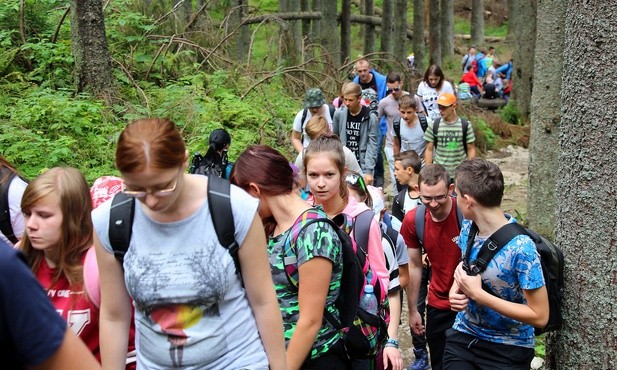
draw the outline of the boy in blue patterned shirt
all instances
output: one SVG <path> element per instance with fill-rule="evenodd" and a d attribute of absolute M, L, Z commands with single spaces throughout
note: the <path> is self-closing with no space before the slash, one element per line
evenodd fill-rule
<path fill-rule="evenodd" d="M 528 370 L 534 355 L 535 338 L 533 326 L 542 327 L 546 325 L 549 315 L 549 305 L 539 256 L 534 243 L 528 236 L 516 235 L 491 260 L 483 273 L 473 276 L 468 275 L 460 262 L 454 273 L 455 280 L 449 295 L 452 310 L 459 312 L 452 329 L 448 331 L 444 356 L 444 369 L 515 369 Z M 503 175 L 496 164 L 480 159 L 473 159 L 462 163 L 456 170 L 455 185 L 458 206 L 465 219 L 458 242 L 464 256 L 472 222 L 478 227 L 468 261 L 472 267 L 484 241 L 500 228 L 510 222 L 517 222 L 514 218 L 507 219 L 500 208 L 504 187 Z M 495 295 L 483 289 L 483 282 Z"/>

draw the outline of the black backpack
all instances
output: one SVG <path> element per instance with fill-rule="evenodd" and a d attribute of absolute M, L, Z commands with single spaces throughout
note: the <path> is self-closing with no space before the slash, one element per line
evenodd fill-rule
<path fill-rule="evenodd" d="M 469 125 L 469 121 L 461 117 L 463 140 L 463 145 L 465 153 L 466 157 L 467 155 L 467 134 Z M 441 118 L 441 117 L 436 119 L 433 123 L 433 130 L 434 146 L 436 150 L 436 148 L 438 144 L 437 135 L 439 129 Z"/>
<path fill-rule="evenodd" d="M 562 250 L 537 233 L 515 222 L 506 224 L 495 232 L 483 243 L 473 268 L 470 267 L 469 256 L 476 235 L 478 231 L 477 225 L 473 223 L 470 230 L 466 250 L 463 257 L 463 266 L 468 275 L 476 275 L 485 271 L 491 259 L 514 237 L 520 235 L 527 235 L 532 239 L 540 256 L 541 265 L 548 295 L 549 307 L 549 319 L 547 325 L 542 328 L 535 328 L 536 335 L 559 329 L 562 324 L 561 304 L 563 300 L 564 280 L 564 259 Z M 493 295 L 498 296 L 483 282 L 483 289 Z"/>
<path fill-rule="evenodd" d="M 12 227 L 10 214 L 9 195 L 9 188 L 12 181 L 17 175 L 15 172 L 8 170 L 10 169 L 0 168 L 0 180 L 6 176 L 6 181 L 0 184 L 0 232 L 10 241 L 14 244 L 18 242 L 18 238 L 14 235 L 14 231 Z M 11 171 L 7 176 L 6 174 L 7 171 Z M 22 178 L 23 181 L 27 182 L 26 180 Z"/>
<path fill-rule="evenodd" d="M 233 259 L 237 274 L 240 275 L 240 266 L 238 256 L 239 247 L 235 239 L 235 229 L 233 216 L 230 199 L 230 182 L 215 176 L 210 176 L 208 180 L 207 199 L 210 212 L 219 243 L 228 250 Z M 125 254 L 128 250 L 131 238 L 135 204 L 135 198 L 129 197 L 120 192 L 115 194 L 110 208 L 109 231 L 109 238 L 115 258 L 122 264 Z"/>
<path fill-rule="evenodd" d="M 300 131 L 301 135 L 301 142 L 303 139 L 304 133 L 304 129 L 305 121 L 307 116 L 308 108 L 304 108 L 303 111 L 301 119 L 301 127 Z M 331 119 L 333 119 L 336 108 L 333 104 L 329 103 L 328 102 L 328 106 Z"/>
<path fill-rule="evenodd" d="M 395 134 L 395 140 L 398 140 L 399 146 L 400 148 L 401 144 L 400 133 L 401 122 L 402 118 L 399 117 L 399 118 L 393 121 L 393 127 Z M 417 113 L 420 125 L 423 131 L 424 132 L 425 132 L 428 126 L 428 124 L 427 119 L 425 115 L 421 113 Z"/>
<path fill-rule="evenodd" d="M 210 160 L 205 156 L 202 155 L 198 152 L 194 154 L 191 164 L 189 168 L 189 173 L 194 174 L 198 174 L 213 177 L 226 178 L 227 167 L 229 163 L 226 150 L 223 154 L 218 162 Z"/>

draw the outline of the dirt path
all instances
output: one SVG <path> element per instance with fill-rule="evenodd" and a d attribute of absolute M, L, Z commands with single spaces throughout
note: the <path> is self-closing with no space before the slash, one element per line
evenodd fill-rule
<path fill-rule="evenodd" d="M 506 187 L 502 206 L 505 211 L 517 217 L 521 214 L 526 214 L 526 200 L 528 180 L 528 150 L 521 147 L 514 147 L 511 146 L 499 152 L 488 152 L 486 159 L 498 164 L 504 176 L 504 180 Z M 404 362 L 406 368 L 414 358 L 412 349 L 411 338 L 408 325 L 407 304 L 403 302 L 402 324 L 399 328 L 399 334 L 400 346 Z"/>

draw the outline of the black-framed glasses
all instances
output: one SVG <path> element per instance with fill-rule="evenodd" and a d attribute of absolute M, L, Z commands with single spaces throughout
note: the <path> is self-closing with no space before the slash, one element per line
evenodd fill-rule
<path fill-rule="evenodd" d="M 395 87 L 391 89 L 387 89 L 387 93 L 397 92 L 400 91 L 401 88 L 399 87 Z"/>
<path fill-rule="evenodd" d="M 174 184 L 171 188 L 153 191 L 135 191 L 127 189 L 127 188 L 124 182 L 122 182 L 122 192 L 126 195 L 130 197 L 137 198 L 142 198 L 149 194 L 156 197 L 165 197 L 171 195 L 176 189 L 178 181 L 178 176 L 176 176 Z M 181 167 L 178 173 L 179 175 L 182 170 Z"/>
<path fill-rule="evenodd" d="M 430 203 L 433 201 L 440 203 L 445 202 L 448 197 L 448 193 L 446 193 L 446 194 L 438 196 L 431 197 L 422 195 L 420 197 L 423 203 Z"/>
<path fill-rule="evenodd" d="M 347 184 L 354 186 L 359 185 L 362 190 L 366 193 L 368 192 L 363 177 L 357 174 L 353 173 L 350 173 L 345 176 L 345 180 Z"/>

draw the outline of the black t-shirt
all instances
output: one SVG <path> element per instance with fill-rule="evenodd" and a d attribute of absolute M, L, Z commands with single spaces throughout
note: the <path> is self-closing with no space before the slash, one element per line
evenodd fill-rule
<path fill-rule="evenodd" d="M 357 160 L 360 161 L 360 152 L 359 148 L 360 142 L 360 126 L 364 117 L 365 117 L 366 111 L 367 108 L 363 106 L 358 114 L 354 116 L 349 110 L 347 114 L 346 133 L 346 145 L 355 155 Z"/>

